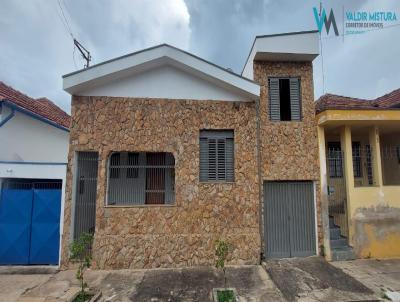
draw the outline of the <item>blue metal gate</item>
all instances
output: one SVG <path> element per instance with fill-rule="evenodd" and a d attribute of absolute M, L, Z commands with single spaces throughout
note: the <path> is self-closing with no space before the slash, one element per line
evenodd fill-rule
<path fill-rule="evenodd" d="M 59 229 L 61 205 L 61 183 L 43 184 L 31 183 L 27 184 L 18 183 L 11 185 L 6 185 L 2 190 L 0 200 L 0 264 L 26 264 L 58 264 L 59 256 L 59 247 L 60 233 Z"/>

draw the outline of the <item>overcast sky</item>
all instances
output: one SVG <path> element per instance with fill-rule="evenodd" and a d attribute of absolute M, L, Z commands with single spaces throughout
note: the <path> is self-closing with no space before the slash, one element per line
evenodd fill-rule
<path fill-rule="evenodd" d="M 0 0 L 0 80 L 33 97 L 47 96 L 70 113 L 70 96 L 62 90 L 62 75 L 84 67 L 79 51 L 75 50 L 69 31 L 91 52 L 94 64 L 131 52 L 162 43 L 168 43 L 188 51 L 224 67 L 233 69 L 237 74 L 241 72 L 252 43 L 256 35 L 317 29 L 312 7 L 319 7 L 319 1 L 305 0 L 284 1 L 280 0 L 249 1 L 217 0 L 128 0 L 124 1 L 54 0 Z M 322 36 L 324 71 L 324 82 L 323 86 L 321 56 L 314 61 L 315 98 L 326 92 L 363 98 L 374 98 L 400 87 L 400 25 L 352 36 L 336 37 L 332 32 L 327 36 L 324 28 Z M 325 0 L 322 5 L 328 12 L 332 7 L 340 32 L 342 31 L 342 10 L 349 11 L 395 11 L 398 21 L 390 24 L 400 24 L 400 0 Z M 63 12 L 68 22 L 63 21 Z"/>

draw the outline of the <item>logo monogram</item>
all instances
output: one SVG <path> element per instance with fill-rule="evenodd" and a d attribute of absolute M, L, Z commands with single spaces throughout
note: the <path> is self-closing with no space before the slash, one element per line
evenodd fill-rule
<path fill-rule="evenodd" d="M 336 36 L 339 36 L 339 34 L 334 14 L 332 9 L 330 10 L 329 17 L 327 18 L 325 9 L 322 9 L 321 15 L 318 14 L 318 10 L 314 6 L 313 10 L 315 19 L 319 32 L 322 32 L 322 28 L 325 23 L 326 33 L 329 34 L 329 32 L 332 25 L 334 30 Z"/>

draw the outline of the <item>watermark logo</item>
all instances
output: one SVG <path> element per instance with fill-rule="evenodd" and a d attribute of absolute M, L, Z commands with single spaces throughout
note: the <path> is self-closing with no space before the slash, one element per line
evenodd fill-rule
<path fill-rule="evenodd" d="M 342 27 L 343 31 L 342 35 L 359 34 L 367 31 L 384 28 L 386 26 L 393 26 L 397 20 L 396 11 L 345 11 L 343 6 L 343 22 Z M 322 33 L 324 25 L 328 36 L 331 28 L 332 28 L 336 36 L 340 36 L 333 9 L 330 9 L 328 17 L 325 9 L 321 7 L 319 10 L 315 7 L 313 7 L 313 11 L 317 27 L 320 33 Z"/>
<path fill-rule="evenodd" d="M 339 36 L 339 34 L 334 14 L 332 8 L 330 11 L 328 19 L 326 13 L 325 9 L 321 9 L 321 14 L 319 14 L 317 9 L 315 6 L 313 9 L 315 20 L 316 21 L 319 32 L 322 32 L 323 26 L 324 24 L 326 31 L 328 35 L 331 27 L 332 25 L 334 32 L 336 36 Z"/>

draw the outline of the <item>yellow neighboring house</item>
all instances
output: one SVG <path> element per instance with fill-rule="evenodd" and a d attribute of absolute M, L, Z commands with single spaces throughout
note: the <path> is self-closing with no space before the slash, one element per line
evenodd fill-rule
<path fill-rule="evenodd" d="M 327 258 L 333 260 L 342 260 L 354 258 L 379 258 L 400 257 L 400 89 L 373 100 L 364 100 L 328 94 L 321 97 L 316 103 L 316 116 L 317 120 L 320 152 L 322 201 L 324 232 L 324 248 Z"/>

